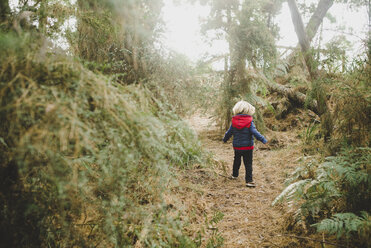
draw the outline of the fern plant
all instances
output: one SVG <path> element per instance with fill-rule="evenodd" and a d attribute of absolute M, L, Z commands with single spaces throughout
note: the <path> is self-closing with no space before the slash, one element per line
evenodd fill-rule
<path fill-rule="evenodd" d="M 211 229 L 211 235 L 207 242 L 206 247 L 209 248 L 217 248 L 222 247 L 224 243 L 224 239 L 219 230 L 216 226 L 223 218 L 224 216 L 224 214 L 218 211 L 217 213 L 216 211 L 209 222 L 206 218 L 206 224 L 208 227 L 208 229 Z"/>
<path fill-rule="evenodd" d="M 284 200 L 288 201 L 295 210 L 295 219 L 297 223 L 304 221 L 307 226 L 317 227 L 317 231 L 321 232 L 325 231 L 331 234 L 336 234 L 337 238 L 353 238 L 358 237 L 358 244 L 364 244 L 370 241 L 367 234 L 369 232 L 370 220 L 369 214 L 370 210 L 370 190 L 371 176 L 370 172 L 371 148 L 350 148 L 342 151 L 338 156 L 327 157 L 324 162 L 320 163 L 313 160 L 305 164 L 297 169 L 288 180 L 289 184 L 277 198 L 273 201 L 272 205 Z"/>

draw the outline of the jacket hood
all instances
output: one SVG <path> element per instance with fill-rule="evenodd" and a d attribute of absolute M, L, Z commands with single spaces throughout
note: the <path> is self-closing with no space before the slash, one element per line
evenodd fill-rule
<path fill-rule="evenodd" d="M 232 126 L 238 129 L 242 129 L 246 127 L 249 128 L 250 128 L 252 120 L 253 120 L 252 116 L 248 115 L 237 115 L 232 117 Z"/>

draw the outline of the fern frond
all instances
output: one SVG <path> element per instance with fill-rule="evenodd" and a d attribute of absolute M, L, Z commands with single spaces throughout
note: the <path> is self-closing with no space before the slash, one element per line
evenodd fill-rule
<path fill-rule="evenodd" d="M 285 185 L 289 185 L 296 181 L 306 179 L 313 179 L 313 174 L 314 176 L 316 169 L 317 171 L 318 163 L 316 160 L 312 159 L 308 162 L 307 163 L 306 160 L 308 157 L 303 157 L 304 163 L 305 161 L 306 163 L 302 165 L 297 167 L 295 170 L 285 182 Z"/>
<path fill-rule="evenodd" d="M 342 213 L 334 214 L 332 218 L 323 220 L 319 223 L 312 225 L 316 227 L 318 232 L 326 232 L 330 234 L 335 234 L 337 238 L 344 237 L 342 236 L 348 237 L 352 235 L 358 234 L 360 236 L 368 235 L 371 228 L 371 220 L 370 216 L 367 212 L 363 211 L 359 217 L 353 213 Z"/>
<path fill-rule="evenodd" d="M 302 195 L 303 190 L 305 185 L 312 180 L 306 179 L 291 184 L 284 189 L 279 196 L 278 195 L 272 203 L 272 207 L 273 206 L 278 202 L 280 202 L 284 200 L 284 199 L 289 200 L 291 200 L 295 195 L 298 196 Z"/>

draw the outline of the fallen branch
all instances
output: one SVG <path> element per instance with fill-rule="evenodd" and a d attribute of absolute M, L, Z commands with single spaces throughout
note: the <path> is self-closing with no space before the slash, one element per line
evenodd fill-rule
<path fill-rule="evenodd" d="M 293 89 L 277 83 L 272 80 L 268 79 L 262 72 L 258 71 L 257 72 L 262 80 L 265 82 L 267 86 L 269 91 L 273 92 L 277 92 L 282 95 L 286 96 L 290 101 L 295 103 L 295 104 L 300 106 L 304 106 L 306 102 L 306 95 L 300 92 Z M 318 115 L 319 114 L 317 100 L 313 100 L 308 103 L 307 108 L 311 110 Z"/>

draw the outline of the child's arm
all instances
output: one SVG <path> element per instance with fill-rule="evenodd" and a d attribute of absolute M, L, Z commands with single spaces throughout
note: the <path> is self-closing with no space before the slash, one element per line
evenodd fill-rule
<path fill-rule="evenodd" d="M 255 126 L 253 120 L 251 123 L 251 130 L 252 134 L 256 137 L 256 139 L 260 141 L 264 144 L 268 143 L 267 142 L 267 141 L 263 135 L 258 132 Z"/>
<path fill-rule="evenodd" d="M 224 137 L 223 140 L 224 143 L 227 142 L 232 135 L 232 125 L 231 125 L 227 132 L 226 132 Z"/>

